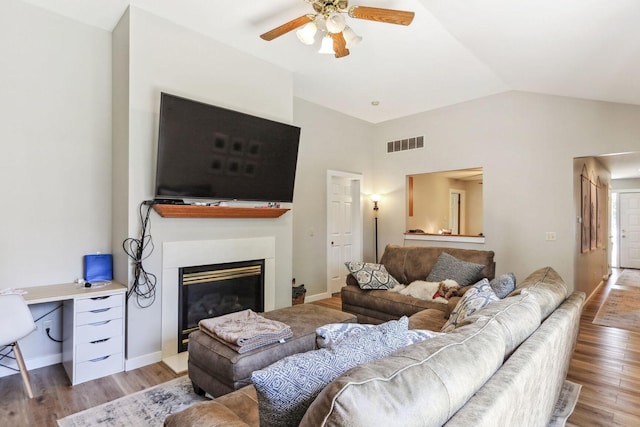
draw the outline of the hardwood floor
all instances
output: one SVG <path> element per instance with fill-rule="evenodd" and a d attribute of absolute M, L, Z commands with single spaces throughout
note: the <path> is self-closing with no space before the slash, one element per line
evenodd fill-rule
<path fill-rule="evenodd" d="M 57 426 L 56 420 L 69 415 L 170 380 L 178 376 L 162 363 L 156 363 L 142 368 L 113 375 L 77 385 L 72 387 L 61 364 L 54 365 L 29 371 L 35 399 L 28 399 L 19 374 L 0 378 L 0 426 L 5 427 L 52 427 Z"/>
<path fill-rule="evenodd" d="M 593 319 L 609 291 L 617 287 L 615 281 L 619 272 L 615 272 L 607 283 L 599 288 L 585 306 L 582 316 L 578 341 L 568 374 L 568 380 L 582 384 L 580 398 L 575 410 L 569 420 L 572 424 L 583 427 L 602 426 L 623 426 L 627 427 L 640 425 L 640 337 L 640 333 L 592 324 Z M 161 362 L 135 370 L 121 373 L 71 387 L 61 364 L 30 371 L 35 398 L 27 400 L 19 374 L 0 378 L 0 426 L 56 426 L 57 419 L 172 379 L 177 376 Z M 333 297 L 311 303 L 339 310 L 341 306 L 340 296 Z"/>
<path fill-rule="evenodd" d="M 621 271 L 615 271 L 607 283 L 596 291 L 585 306 L 582 315 L 578 340 L 567 378 L 571 381 L 582 384 L 579 401 L 574 412 L 568 421 L 581 427 L 602 426 L 640 426 L 640 333 L 616 328 L 594 325 L 592 321 L 609 291 L 619 287 L 614 284 Z"/>

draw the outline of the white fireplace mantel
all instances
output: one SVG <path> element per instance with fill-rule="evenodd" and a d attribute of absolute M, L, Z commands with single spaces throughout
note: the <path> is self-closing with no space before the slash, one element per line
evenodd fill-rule
<path fill-rule="evenodd" d="M 275 237 L 259 237 L 255 238 L 163 242 L 162 267 L 162 355 L 163 360 L 176 356 L 178 352 L 178 307 L 179 269 L 185 267 L 214 264 L 264 259 L 264 310 L 269 311 L 275 309 Z"/>

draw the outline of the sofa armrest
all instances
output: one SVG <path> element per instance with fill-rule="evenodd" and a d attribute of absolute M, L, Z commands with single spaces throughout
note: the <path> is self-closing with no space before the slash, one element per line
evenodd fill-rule
<path fill-rule="evenodd" d="M 215 401 L 210 401 L 197 404 L 175 414 L 169 415 L 164 422 L 164 427 L 178 427 L 197 426 L 220 427 L 226 426 L 235 427 L 246 427 L 250 425 L 240 419 L 232 410 L 221 404 Z"/>
<path fill-rule="evenodd" d="M 204 426 L 213 427 L 258 427 L 259 423 L 258 404 L 256 391 L 252 384 L 237 390 L 233 392 L 219 397 L 212 401 L 199 403 L 192 406 L 184 410 L 168 416 L 164 422 L 164 427 L 187 427 L 191 426 L 196 427 Z"/>
<path fill-rule="evenodd" d="M 346 276 L 346 285 L 350 285 L 359 286 L 359 285 L 355 277 L 351 273 Z"/>

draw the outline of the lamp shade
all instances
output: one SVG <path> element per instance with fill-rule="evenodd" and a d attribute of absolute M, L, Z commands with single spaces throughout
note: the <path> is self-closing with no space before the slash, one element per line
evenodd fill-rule
<path fill-rule="evenodd" d="M 329 15 L 326 19 L 326 28 L 328 32 L 333 33 L 339 33 L 343 31 L 346 25 L 346 22 L 344 17 L 342 14 L 334 12 Z"/>
<path fill-rule="evenodd" d="M 345 26 L 343 33 L 346 42 L 346 46 L 344 46 L 348 49 L 362 41 L 362 37 L 356 34 L 349 26 Z"/>
<path fill-rule="evenodd" d="M 333 48 L 333 41 L 332 37 L 328 34 L 323 37 L 320 49 L 319 49 L 318 53 L 323 54 L 335 54 L 335 52 Z"/>
<path fill-rule="evenodd" d="M 317 25 L 313 22 L 309 22 L 300 29 L 296 31 L 296 35 L 301 42 L 306 45 L 312 45 L 315 40 L 315 35 L 317 31 Z"/>

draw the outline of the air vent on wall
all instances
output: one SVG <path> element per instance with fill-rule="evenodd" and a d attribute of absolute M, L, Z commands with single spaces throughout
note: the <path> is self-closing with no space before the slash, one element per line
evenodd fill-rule
<path fill-rule="evenodd" d="M 410 150 L 424 147 L 424 136 L 418 136 L 405 139 L 387 142 L 387 153 Z"/>

